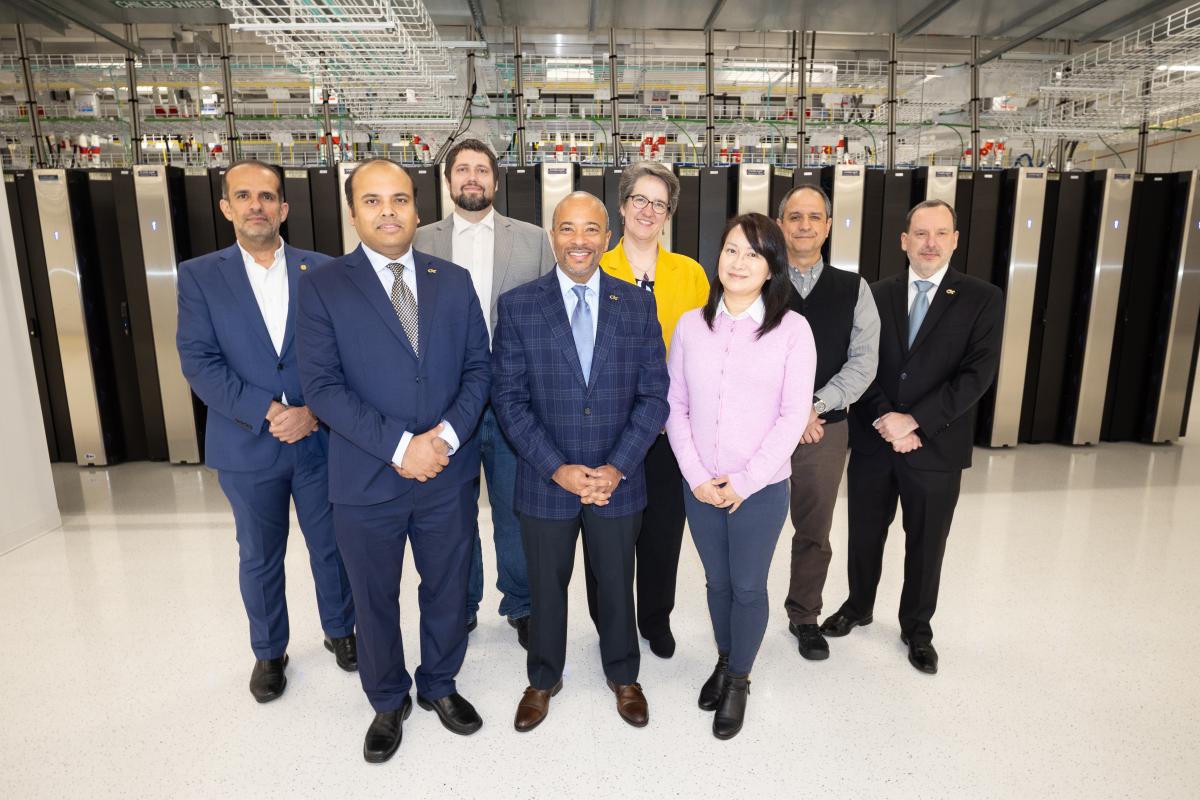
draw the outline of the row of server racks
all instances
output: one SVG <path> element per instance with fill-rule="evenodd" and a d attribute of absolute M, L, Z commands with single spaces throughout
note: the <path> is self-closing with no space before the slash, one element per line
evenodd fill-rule
<path fill-rule="evenodd" d="M 955 209 L 960 235 L 951 266 L 1000 287 L 1006 297 L 1002 352 L 997 382 L 981 404 L 976 441 L 991 448 L 1043 442 L 1083 445 L 1106 441 L 1170 442 L 1186 434 L 1200 335 L 1200 171 L 1143 175 L 1124 170 L 1055 173 L 1038 167 L 974 172 L 948 167 L 885 170 L 857 165 L 786 169 L 757 163 L 730 167 L 672 166 L 682 185 L 678 207 L 664 235 L 664 246 L 693 257 L 714 274 L 723 226 L 733 214 L 755 211 L 775 218 L 781 198 L 795 185 L 820 185 L 830 195 L 834 212 L 825 263 L 858 272 L 871 283 L 907 270 L 900 240 L 909 208 L 925 199 L 942 199 Z M 183 379 L 175 346 L 177 265 L 183 260 L 234 244 L 234 231 L 219 209 L 223 169 L 141 166 L 125 169 L 11 171 L 4 176 L 47 441 L 52 460 L 97 466 L 139 459 L 199 464 L 203 456 L 203 407 Z M 499 212 L 549 229 L 554 206 L 571 191 L 586 190 L 604 201 L 618 237 L 621 168 L 551 162 L 529 167 L 501 167 L 495 204 Z M 282 234 L 294 246 L 338 256 L 358 246 L 342 187 L 354 163 L 282 171 L 289 212 Z M 452 204 L 439 167 L 410 166 L 420 220 L 429 223 L 450 212 Z"/>

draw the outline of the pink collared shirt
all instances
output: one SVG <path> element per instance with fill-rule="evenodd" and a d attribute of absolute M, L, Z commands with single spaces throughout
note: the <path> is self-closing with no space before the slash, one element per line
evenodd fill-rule
<path fill-rule="evenodd" d="M 675 330 L 668 362 L 670 415 L 665 427 L 684 479 L 692 489 L 713 478 L 728 475 L 733 488 L 742 499 L 791 475 L 791 458 L 808 423 L 812 407 L 816 361 L 815 345 L 807 320 L 793 311 L 786 312 L 779 326 L 759 339 L 755 338 L 763 313 L 761 300 L 735 320 L 720 304 L 711 331 L 698 308 L 683 314 Z"/>

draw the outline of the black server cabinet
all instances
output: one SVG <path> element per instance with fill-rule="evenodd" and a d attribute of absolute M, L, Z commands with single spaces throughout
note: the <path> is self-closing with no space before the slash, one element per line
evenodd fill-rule
<path fill-rule="evenodd" d="M 863 175 L 862 235 L 860 241 L 860 250 L 859 273 L 868 283 L 873 283 L 880 277 L 881 227 L 884 209 L 885 185 L 889 172 L 876 168 L 866 168 Z"/>
<path fill-rule="evenodd" d="M 59 449 L 47 379 L 46 357 L 43 350 L 46 345 L 42 333 L 43 326 L 35 299 L 26 241 L 26 235 L 16 174 L 6 173 L 4 178 L 16 254 L 17 269 L 34 367 L 35 377 L 50 461 L 60 461 Z"/>
<path fill-rule="evenodd" d="M 224 215 L 220 207 L 220 201 L 222 197 L 222 186 L 224 175 L 228 168 L 224 167 L 214 167 L 209 170 L 209 176 L 211 184 L 211 192 L 217 249 L 222 249 L 233 245 L 236 241 L 236 236 L 232 224 Z"/>
<path fill-rule="evenodd" d="M 971 225 L 975 180 L 975 174 L 971 172 L 960 171 L 958 175 L 954 206 L 959 235 L 958 243 L 950 264 L 952 268 L 962 272 L 966 271 L 966 262 L 971 240 Z"/>
<path fill-rule="evenodd" d="M 605 168 L 600 167 L 585 166 L 581 168 L 578 180 L 578 189 L 589 193 L 604 202 L 606 201 L 605 182 Z M 616 219 L 610 210 L 610 220 L 615 227 Z"/>
<path fill-rule="evenodd" d="M 770 189 L 770 216 L 774 219 L 779 219 L 780 203 L 793 187 L 795 169 L 783 167 L 775 167 L 772 174 Z"/>
<path fill-rule="evenodd" d="M 502 215 L 508 216 L 507 179 L 507 167 L 500 166 L 498 169 L 496 193 L 493 201 L 493 205 L 496 212 Z"/>
<path fill-rule="evenodd" d="M 309 169 L 309 178 L 314 245 L 314 249 L 331 257 L 340 257 L 343 253 L 341 238 L 341 207 L 340 194 L 345 190 L 339 184 L 336 167 L 314 167 Z"/>
<path fill-rule="evenodd" d="M 624 169 L 620 167 L 610 167 L 605 169 L 603 200 L 610 216 L 610 220 L 615 227 L 620 217 L 620 182 Z"/>
<path fill-rule="evenodd" d="M 312 208 L 312 198 L 310 188 L 309 173 L 307 169 L 282 169 L 284 197 L 288 205 L 288 215 L 281 229 L 281 234 L 286 242 L 296 248 L 311 251 L 315 250 Z"/>
<path fill-rule="evenodd" d="M 916 201 L 914 171 L 907 170 L 890 170 L 885 173 L 880 217 L 877 223 L 870 215 L 864 218 L 864 260 L 867 256 L 865 249 L 866 237 L 870 231 L 877 230 L 879 242 L 877 259 L 878 269 L 874 278 L 868 278 L 868 281 L 890 277 L 907 269 L 907 258 L 900 244 L 901 235 L 905 230 L 905 218 Z"/>
<path fill-rule="evenodd" d="M 507 216 L 541 227 L 542 223 L 540 181 L 539 182 L 540 170 L 535 166 L 517 167 L 511 166 L 506 168 Z"/>
<path fill-rule="evenodd" d="M 697 260 L 705 270 L 710 281 L 715 281 L 722 234 L 729 218 L 734 215 L 736 208 L 736 172 L 727 167 L 701 168 L 698 226 L 699 230 Z"/>
<path fill-rule="evenodd" d="M 951 266 L 984 281 L 992 282 L 996 248 L 1002 234 L 1001 210 L 1003 206 L 1004 172 L 987 171 L 975 174 L 972 188 L 970 216 L 965 219 L 960 212 L 958 222 L 960 228 L 969 228 L 967 246 L 960 240 L 955 256 L 962 256 L 961 265 L 955 264 L 952 256 Z"/>
<path fill-rule="evenodd" d="M 432 165 L 422 166 L 409 166 L 405 168 L 413 182 L 418 216 L 422 224 L 434 223 L 442 218 L 439 212 L 440 202 L 440 189 L 438 172 Z"/>
<path fill-rule="evenodd" d="M 189 257 L 217 251 L 218 247 L 217 229 L 214 213 L 221 214 L 213 200 L 213 188 L 208 169 L 201 167 L 186 167 L 180 180 L 182 188 L 179 202 L 182 207 L 182 217 L 186 226 Z"/>
<path fill-rule="evenodd" d="M 680 184 L 680 196 L 672 222 L 672 250 L 697 260 L 699 256 L 700 208 L 701 181 L 700 177 L 701 167 L 675 165 L 674 169 Z"/>

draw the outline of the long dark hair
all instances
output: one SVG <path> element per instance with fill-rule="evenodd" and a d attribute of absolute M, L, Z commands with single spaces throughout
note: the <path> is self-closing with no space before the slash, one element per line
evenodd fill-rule
<path fill-rule="evenodd" d="M 788 275 L 788 263 L 786 245 L 782 232 L 774 221 L 761 213 L 747 213 L 728 220 L 721 238 L 722 251 L 726 240 L 733 229 L 740 227 L 754 251 L 767 261 L 769 268 L 767 280 L 761 291 L 765 307 L 764 319 L 756 334 L 756 340 L 780 325 L 789 308 L 791 288 Z M 711 331 L 714 326 L 715 316 L 724 291 L 720 280 L 719 269 L 716 279 L 712 281 L 708 300 L 703 310 L 703 317 Z"/>

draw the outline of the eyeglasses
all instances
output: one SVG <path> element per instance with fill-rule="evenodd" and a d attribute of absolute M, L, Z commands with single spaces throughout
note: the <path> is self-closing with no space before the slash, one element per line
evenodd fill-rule
<path fill-rule="evenodd" d="M 642 210 L 649 204 L 655 213 L 659 215 L 666 214 L 669 207 L 667 203 L 658 200 L 653 201 L 641 194 L 633 194 L 627 198 L 632 204 L 635 209 Z"/>

